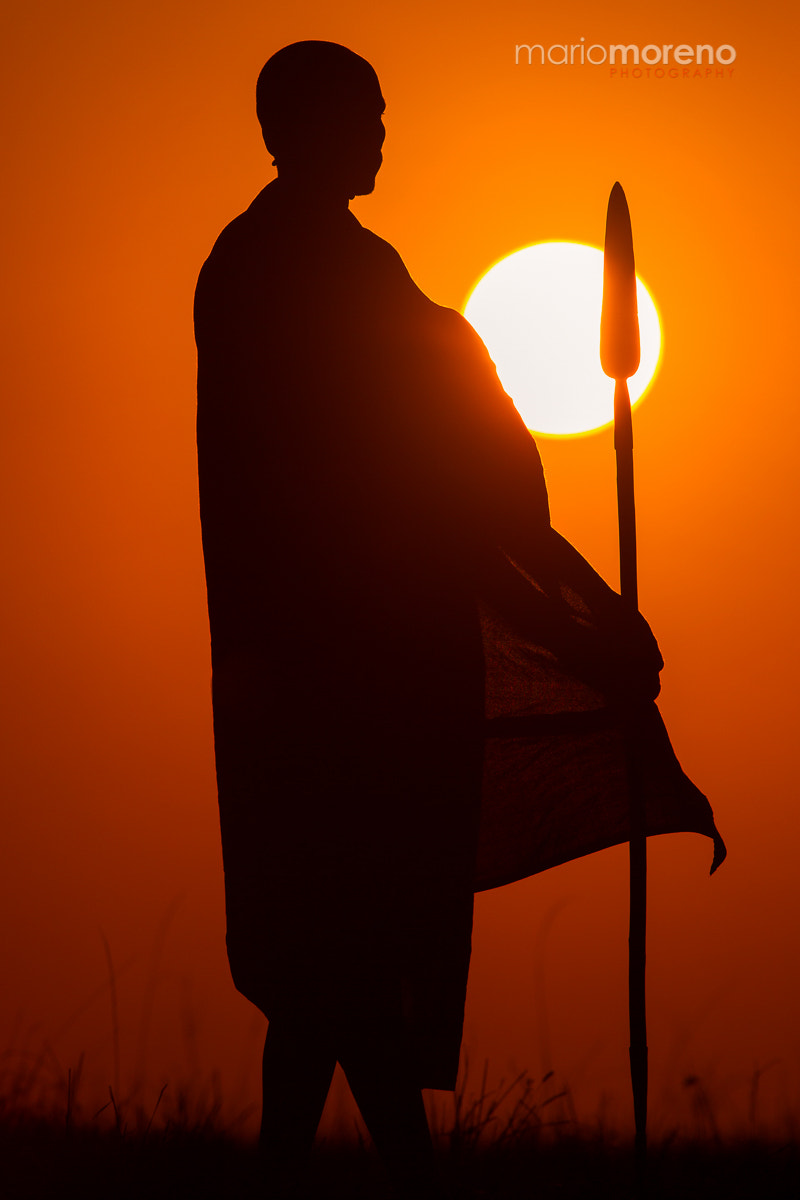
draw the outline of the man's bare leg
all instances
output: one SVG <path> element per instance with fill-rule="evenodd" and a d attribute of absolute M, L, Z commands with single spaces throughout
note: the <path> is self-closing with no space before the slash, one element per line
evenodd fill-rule
<path fill-rule="evenodd" d="M 268 1195 L 281 1196 L 307 1167 L 316 1133 L 336 1066 L 335 1054 L 310 1034 L 305 1036 L 295 1028 L 270 1022 L 264 1049 L 262 1072 L 263 1103 L 259 1147 Z"/>
<path fill-rule="evenodd" d="M 399 1200 L 438 1200 L 443 1196 L 421 1092 L 409 1067 L 409 1059 L 400 1042 L 387 1039 L 377 1044 L 364 1043 L 346 1053 L 341 1060 L 347 1080 L 370 1135 L 387 1170 Z"/>
<path fill-rule="evenodd" d="M 374 1026 L 361 1034 L 345 1036 L 338 1056 L 367 1129 L 386 1168 L 399 1200 L 439 1200 L 442 1194 L 421 1091 L 416 1082 L 405 1043 L 390 1024 L 379 1029 Z M 310 1032 L 272 1022 L 269 1027 L 263 1057 L 263 1107 L 259 1144 L 268 1196 L 290 1195 L 292 1187 L 307 1166 L 337 1061 L 337 1054 Z"/>

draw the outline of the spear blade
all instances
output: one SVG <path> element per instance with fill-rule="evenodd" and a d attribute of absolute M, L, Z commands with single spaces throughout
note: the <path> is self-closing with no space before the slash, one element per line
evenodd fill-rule
<path fill-rule="evenodd" d="M 628 379 L 639 368 L 640 348 L 635 266 L 630 216 L 625 194 L 618 181 L 611 191 L 608 206 L 605 239 L 603 297 L 601 320 L 600 349 L 601 365 L 605 374 L 616 380 Z"/>
<path fill-rule="evenodd" d="M 604 272 L 600 335 L 600 356 L 603 372 L 615 380 L 614 409 L 614 443 L 617 455 L 617 480 L 620 548 L 620 589 L 624 602 L 633 610 L 638 609 L 635 508 L 633 480 L 633 436 L 630 401 L 627 380 L 639 367 L 640 347 L 635 265 L 631 221 L 626 197 L 620 183 L 616 182 L 611 190 L 607 212 L 604 258 Z"/>

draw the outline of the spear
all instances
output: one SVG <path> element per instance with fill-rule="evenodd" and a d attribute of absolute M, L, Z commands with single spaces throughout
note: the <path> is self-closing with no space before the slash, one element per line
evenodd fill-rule
<path fill-rule="evenodd" d="M 617 181 L 610 194 L 606 225 L 600 347 L 601 365 L 605 374 L 615 380 L 614 409 L 614 442 L 616 454 L 620 571 L 620 590 L 623 601 L 633 614 L 638 611 L 638 598 L 631 406 L 627 382 L 639 366 L 640 350 L 635 268 L 630 217 L 624 191 Z M 643 797 L 636 778 L 635 751 L 629 740 L 627 757 L 630 801 L 630 881 L 629 982 L 630 1062 L 635 1126 L 635 1155 L 638 1191 L 643 1193 L 646 1150 L 647 1085 L 648 1064 L 645 993 L 647 860 Z"/>

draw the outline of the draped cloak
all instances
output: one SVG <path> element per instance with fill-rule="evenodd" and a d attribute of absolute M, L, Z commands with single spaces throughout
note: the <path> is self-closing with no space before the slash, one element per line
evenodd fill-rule
<path fill-rule="evenodd" d="M 625 616 L 619 599 L 550 527 L 546 488 L 536 446 L 501 386 L 484 347 L 466 320 L 424 297 L 392 247 L 359 225 L 352 213 L 293 208 L 277 180 L 222 232 L 200 274 L 194 307 L 198 358 L 198 451 L 201 515 L 211 634 L 215 746 L 225 880 L 228 954 L 235 984 L 270 1018 L 310 1022 L 337 1041 L 399 1018 L 422 1086 L 455 1086 L 470 949 L 473 894 L 628 839 L 628 768 L 632 755 L 645 799 L 647 833 L 693 830 L 714 838 L 716 864 L 725 853 L 707 802 L 679 768 L 654 702 L 661 659 L 647 626 Z"/>

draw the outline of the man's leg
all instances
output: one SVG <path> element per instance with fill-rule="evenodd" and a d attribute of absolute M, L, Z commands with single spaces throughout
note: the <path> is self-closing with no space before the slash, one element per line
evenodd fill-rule
<path fill-rule="evenodd" d="M 277 1195 L 307 1165 L 336 1065 L 335 1054 L 314 1036 L 314 1030 L 303 1030 L 272 1021 L 269 1026 L 264 1049 L 262 1076 L 263 1096 L 262 1118 L 259 1145 L 266 1184 Z"/>
<path fill-rule="evenodd" d="M 400 1200 L 433 1200 L 442 1196 L 431 1138 L 421 1092 L 410 1065 L 409 1056 L 401 1038 L 391 1030 L 384 1030 L 381 1035 L 351 1040 L 340 1054 L 340 1061 L 357 1105 Z"/>

